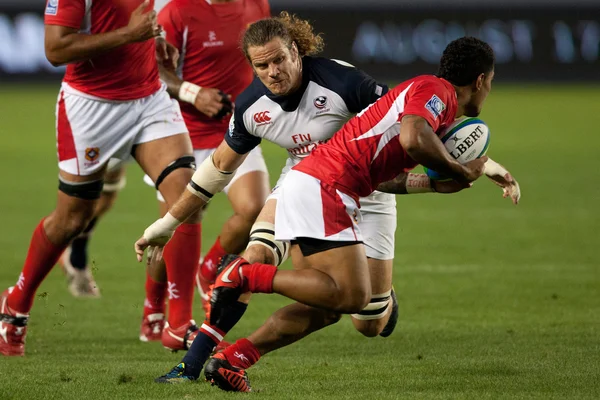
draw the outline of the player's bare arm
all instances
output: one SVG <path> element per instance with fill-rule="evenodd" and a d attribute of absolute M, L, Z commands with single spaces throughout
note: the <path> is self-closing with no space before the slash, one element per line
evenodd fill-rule
<path fill-rule="evenodd" d="M 213 196 L 221 191 L 232 179 L 236 171 L 246 158 L 247 154 L 237 154 L 224 140 L 211 156 L 199 165 L 185 191 L 164 217 L 157 220 L 145 230 L 143 236 L 134 245 L 138 261 L 142 262 L 144 250 L 149 247 L 163 247 L 169 240 L 178 226 L 207 204 Z"/>
<path fill-rule="evenodd" d="M 378 191 L 395 194 L 408 194 L 433 192 L 449 194 L 450 193 L 455 193 L 470 187 L 470 184 L 453 180 L 440 181 L 430 179 L 426 174 L 402 173 L 395 178 L 389 181 L 381 183 L 377 188 Z"/>
<path fill-rule="evenodd" d="M 45 25 L 45 55 L 52 65 L 57 66 L 92 58 L 112 49 L 131 43 L 144 41 L 160 35 L 162 29 L 157 25 L 155 10 L 146 11 L 150 1 L 146 1 L 133 11 L 128 25 L 110 32 L 95 34 L 89 34 L 79 33 L 78 29 L 56 25 Z"/>
<path fill-rule="evenodd" d="M 519 203 L 521 196 L 520 186 L 509 171 L 503 166 L 490 158 L 485 164 L 485 175 L 497 185 L 503 189 L 503 197 L 505 198 L 509 197 L 516 206 Z"/>
<path fill-rule="evenodd" d="M 462 165 L 452 158 L 425 118 L 415 115 L 404 115 L 400 125 L 400 132 L 399 139 L 402 146 L 410 157 L 420 164 L 437 171 L 456 180 L 470 182 L 475 180 L 483 174 L 484 168 L 484 163 L 488 160 L 485 156 Z"/>
<path fill-rule="evenodd" d="M 163 65 L 159 64 L 160 79 L 167 85 L 167 89 L 170 95 L 184 102 L 190 103 L 199 111 L 211 118 L 215 117 L 222 118 L 231 114 L 233 107 L 230 96 L 215 88 L 211 88 L 201 87 L 190 82 L 187 82 L 178 77 L 176 73 Z"/>
<path fill-rule="evenodd" d="M 174 70 L 177 68 L 179 57 L 179 50 L 163 38 L 159 36 L 160 37 L 156 37 L 156 56 L 158 65 L 166 68 L 170 70 Z"/>

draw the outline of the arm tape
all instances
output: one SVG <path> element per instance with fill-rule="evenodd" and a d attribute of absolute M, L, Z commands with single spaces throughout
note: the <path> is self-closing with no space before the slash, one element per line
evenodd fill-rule
<path fill-rule="evenodd" d="M 408 194 L 423 193 L 429 193 L 435 191 L 432 187 L 430 178 L 425 174 L 420 174 L 408 173 L 406 181 L 406 190 Z"/>
<path fill-rule="evenodd" d="M 186 81 L 181 84 L 180 89 L 178 94 L 179 100 L 192 104 L 194 104 L 197 96 L 200 91 L 202 87 Z"/>
<path fill-rule="evenodd" d="M 221 171 L 216 168 L 213 161 L 213 153 L 198 166 L 196 171 L 193 175 L 191 180 L 187 187 L 190 192 L 208 203 L 213 196 L 215 194 L 222 191 L 233 178 L 235 171 Z"/>
<path fill-rule="evenodd" d="M 488 176 L 500 176 L 504 177 L 508 172 L 506 169 L 499 164 L 494 161 L 490 158 L 491 159 L 488 159 L 484 165 L 484 173 Z"/>

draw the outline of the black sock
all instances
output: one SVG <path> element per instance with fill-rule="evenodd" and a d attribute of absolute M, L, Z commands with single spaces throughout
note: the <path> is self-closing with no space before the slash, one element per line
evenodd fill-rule
<path fill-rule="evenodd" d="M 202 325 L 199 332 L 186 355 L 184 357 L 182 361 L 186 366 L 186 374 L 194 376 L 197 380 L 205 363 L 214 349 L 222 339 L 225 334 L 230 331 L 241 318 L 247 309 L 247 304 L 239 302 L 237 302 L 228 308 L 228 310 L 220 320 L 216 326 L 211 326 L 206 320 Z"/>
<path fill-rule="evenodd" d="M 70 261 L 74 268 L 81 270 L 85 269 L 87 265 L 87 247 L 90 233 L 93 229 L 97 221 L 97 218 L 93 218 L 88 225 L 84 231 L 77 237 L 72 241 L 71 246 L 71 250 Z"/>

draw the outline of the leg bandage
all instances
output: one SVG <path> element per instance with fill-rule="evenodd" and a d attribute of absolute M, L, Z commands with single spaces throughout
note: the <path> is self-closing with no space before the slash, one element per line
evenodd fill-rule
<path fill-rule="evenodd" d="M 391 290 L 381 294 L 373 294 L 370 303 L 359 313 L 350 315 L 354 318 L 358 320 L 374 320 L 383 318 L 387 314 L 388 308 L 391 302 Z"/>
<path fill-rule="evenodd" d="M 247 248 L 253 245 L 261 245 L 269 249 L 273 253 L 275 266 L 279 266 L 288 258 L 289 254 L 290 243 L 275 240 L 274 231 L 274 224 L 266 222 L 255 222 L 251 229 L 249 241 Z"/>

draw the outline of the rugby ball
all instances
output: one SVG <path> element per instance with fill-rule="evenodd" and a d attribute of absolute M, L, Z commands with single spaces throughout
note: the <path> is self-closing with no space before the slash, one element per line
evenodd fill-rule
<path fill-rule="evenodd" d="M 441 139 L 447 150 L 455 160 L 462 164 L 465 164 L 484 155 L 488 148 L 490 140 L 490 132 L 488 127 L 481 119 L 470 117 L 459 118 L 445 130 L 441 135 Z M 427 175 L 432 179 L 447 179 L 447 178 L 432 170 L 424 168 Z"/>

